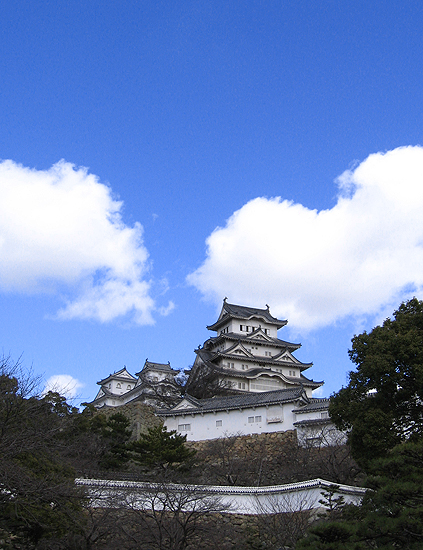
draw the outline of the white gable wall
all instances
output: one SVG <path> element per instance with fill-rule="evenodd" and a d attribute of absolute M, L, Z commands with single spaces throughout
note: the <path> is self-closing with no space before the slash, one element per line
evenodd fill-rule
<path fill-rule="evenodd" d="M 129 391 L 135 386 L 135 382 L 128 379 L 127 381 L 125 380 L 111 380 L 106 386 L 112 394 L 121 395 Z"/>

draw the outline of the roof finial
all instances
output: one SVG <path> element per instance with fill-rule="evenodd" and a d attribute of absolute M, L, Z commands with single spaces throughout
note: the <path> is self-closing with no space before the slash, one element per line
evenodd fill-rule
<path fill-rule="evenodd" d="M 224 297 L 223 301 L 225 304 L 228 298 L 226 297 Z"/>
<path fill-rule="evenodd" d="M 270 308 L 268 304 L 265 304 L 268 311 L 269 311 Z"/>

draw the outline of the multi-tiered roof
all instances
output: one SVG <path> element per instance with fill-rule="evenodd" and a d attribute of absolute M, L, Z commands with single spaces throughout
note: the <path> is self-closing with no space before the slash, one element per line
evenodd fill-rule
<path fill-rule="evenodd" d="M 218 333 L 196 350 L 197 356 L 190 375 L 188 386 L 192 389 L 203 380 L 214 375 L 220 380 L 222 389 L 236 393 L 287 389 L 297 386 L 302 386 L 310 397 L 313 390 L 321 386 L 324 382 L 316 382 L 305 377 L 302 372 L 311 367 L 313 363 L 302 363 L 292 354 L 302 345 L 289 342 L 278 338 L 277 331 L 286 325 L 288 321 L 278 319 L 272 316 L 268 306 L 264 309 L 246 307 L 228 303 L 225 298 L 218 320 L 207 328 Z"/>

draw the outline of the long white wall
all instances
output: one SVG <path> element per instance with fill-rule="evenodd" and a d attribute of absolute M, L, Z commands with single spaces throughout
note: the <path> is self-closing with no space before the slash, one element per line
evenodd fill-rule
<path fill-rule="evenodd" d="M 92 505 L 99 507 L 133 507 L 139 509 L 150 509 L 154 505 L 157 509 L 166 504 L 167 500 L 174 502 L 177 497 L 185 504 L 185 509 L 189 510 L 197 503 L 208 500 L 212 503 L 216 511 L 220 510 L 228 513 L 249 514 L 266 514 L 311 510 L 325 507 L 318 501 L 323 499 L 322 493 L 333 487 L 331 483 L 321 479 L 313 480 L 285 485 L 262 487 L 233 487 L 211 486 L 181 485 L 166 485 L 136 482 L 89 479 L 76 479 L 75 483 L 80 486 L 86 487 L 92 499 Z M 346 485 L 337 485 L 335 496 L 343 496 L 345 503 L 359 504 L 365 493 L 365 489 Z"/>
<path fill-rule="evenodd" d="M 164 423 L 168 430 L 176 430 L 183 435 L 187 434 L 187 440 L 196 441 L 212 439 L 216 439 L 228 433 L 246 435 L 286 431 L 294 429 L 293 423 L 297 420 L 292 411 L 294 407 L 293 402 L 282 405 L 275 405 L 233 410 L 214 412 L 206 412 L 202 414 L 198 412 L 188 413 L 184 415 L 166 416 Z"/>

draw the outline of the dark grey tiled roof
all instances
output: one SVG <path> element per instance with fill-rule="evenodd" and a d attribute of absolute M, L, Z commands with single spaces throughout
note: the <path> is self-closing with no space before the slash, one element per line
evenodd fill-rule
<path fill-rule="evenodd" d="M 114 372 L 116 373 L 110 374 L 104 379 L 103 379 L 96 383 L 99 385 L 103 385 L 104 384 L 111 379 L 113 379 L 127 381 L 131 379 L 132 381 L 136 381 L 136 378 L 127 371 L 126 366 L 118 371 Z M 129 378 L 121 374 L 125 372 L 131 377 Z"/>
<path fill-rule="evenodd" d="M 213 362 L 213 359 L 217 359 L 218 355 L 207 350 L 199 350 L 197 353 L 203 362 L 210 368 L 222 373 L 222 375 L 246 378 L 252 378 L 261 374 L 265 374 L 275 376 L 281 375 L 282 374 L 272 370 L 268 367 L 257 367 L 242 371 L 225 368 Z M 316 381 L 306 378 L 302 373 L 299 377 L 292 377 L 285 375 L 281 376 L 297 385 L 303 384 L 306 386 L 311 386 L 316 388 L 323 385 L 324 381 Z M 281 366 L 280 363 L 273 362 L 276 366 Z M 296 366 L 302 366 L 305 364 L 300 364 Z"/>
<path fill-rule="evenodd" d="M 138 376 L 145 370 L 149 369 L 163 372 L 173 374 L 178 372 L 178 371 L 171 368 L 170 363 L 165 364 L 157 363 L 146 360 L 146 361 L 142 370 L 143 371 L 141 371 L 135 374 Z"/>
<path fill-rule="evenodd" d="M 259 316 L 263 317 L 270 323 L 286 323 L 286 320 L 280 320 L 274 317 L 270 313 L 270 311 L 267 307 L 266 309 L 254 308 L 233 304 L 226 303 L 225 301 L 224 305 L 224 309 L 231 315 L 238 317 L 247 319 L 253 316 Z"/>
<path fill-rule="evenodd" d="M 313 380 L 311 380 L 302 375 L 299 377 L 290 377 L 280 373 L 264 368 L 256 368 L 243 371 L 236 371 L 233 369 L 224 369 L 225 374 L 230 375 L 237 378 L 242 377 L 240 378 L 250 379 L 255 378 L 261 375 L 264 375 L 276 377 L 281 377 L 291 382 L 296 386 L 300 386 L 302 384 L 305 386 L 320 387 L 324 382 L 316 382 Z"/>
<path fill-rule="evenodd" d="M 122 398 L 125 394 L 114 394 L 107 388 L 103 386 L 99 391 L 99 394 L 101 390 L 105 393 L 101 396 L 99 398 L 97 393 L 97 395 L 91 403 L 94 404 L 108 397 L 118 400 L 121 400 Z"/>
<path fill-rule="evenodd" d="M 293 367 L 297 367 L 303 370 L 310 368 L 314 363 L 303 363 L 298 360 L 294 363 L 288 362 L 283 362 L 279 360 L 276 360 L 271 357 L 261 356 L 248 356 L 226 353 L 231 350 L 221 351 L 212 351 L 203 348 L 195 351 L 203 361 L 208 361 L 213 362 L 222 358 L 232 359 L 236 359 L 247 362 L 254 362 L 269 365 L 273 365 L 279 367 L 288 365 Z"/>
<path fill-rule="evenodd" d="M 222 311 L 222 317 L 215 323 L 207 327 L 207 329 L 214 330 L 227 318 L 233 317 L 246 320 L 252 317 L 261 317 L 268 323 L 275 325 L 279 328 L 285 325 L 288 321 L 284 320 L 279 320 L 271 315 L 269 309 L 252 308 L 228 303 L 224 300 Z"/>
<path fill-rule="evenodd" d="M 311 419 L 298 421 L 293 423 L 294 426 L 304 426 L 315 425 L 330 424 L 331 422 L 330 418 L 325 418 L 327 419 Z"/>
<path fill-rule="evenodd" d="M 306 413 L 314 411 L 325 411 L 328 409 L 330 401 L 329 399 L 322 398 L 320 399 L 316 398 L 312 398 L 308 404 L 298 409 L 294 409 L 293 412 L 297 414 Z"/>
<path fill-rule="evenodd" d="M 283 366 L 287 366 L 300 368 L 304 370 L 311 367 L 314 363 L 301 363 L 300 361 L 296 362 L 276 360 L 271 357 L 257 356 L 244 356 L 240 354 L 232 354 L 227 352 L 232 350 L 228 350 L 222 351 L 216 353 L 215 359 L 219 357 L 231 359 L 236 359 L 248 362 L 253 362 L 276 366 L 280 367 Z"/>
<path fill-rule="evenodd" d="M 253 345 L 262 343 L 264 345 L 273 345 L 281 349 L 281 353 L 287 349 L 293 351 L 300 348 L 302 344 L 298 344 L 267 336 L 266 340 L 254 339 L 250 337 L 253 333 L 249 333 L 250 336 L 236 333 L 224 333 L 210 338 L 205 342 L 203 347 L 207 347 L 207 345 L 217 345 L 221 341 L 228 340 L 236 342 L 239 341 L 245 344 Z"/>
<path fill-rule="evenodd" d="M 184 414 L 196 412 L 202 412 L 224 410 L 253 407 L 263 405 L 268 405 L 286 402 L 292 402 L 301 398 L 307 400 L 303 389 L 299 387 L 295 387 L 297 388 L 272 391 L 267 392 L 247 393 L 240 395 L 218 397 L 196 400 L 197 403 L 190 401 L 197 407 L 182 409 L 172 409 L 169 411 L 159 411 L 160 415 L 171 416 L 177 414 Z"/>

